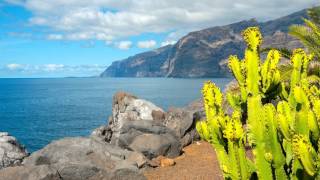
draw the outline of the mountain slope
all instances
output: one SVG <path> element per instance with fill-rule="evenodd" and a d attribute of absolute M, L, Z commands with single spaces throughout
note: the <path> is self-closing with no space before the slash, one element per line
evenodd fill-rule
<path fill-rule="evenodd" d="M 112 65 L 107 68 L 101 75 L 103 77 L 161 77 L 165 76 L 167 71 L 165 67 L 162 67 L 164 64 L 168 59 L 171 53 L 171 49 L 172 47 L 173 46 L 169 45 L 168 46 L 162 47 L 155 50 L 142 53 L 128 58 L 120 61 L 116 61 L 112 63 Z"/>
<path fill-rule="evenodd" d="M 260 23 L 254 20 L 243 21 L 224 26 L 218 26 L 198 31 L 192 32 L 181 38 L 175 45 L 171 45 L 159 48 L 155 50 L 139 54 L 120 61 L 113 62 L 99 77 L 183 77 L 187 78 L 200 77 L 224 77 L 229 75 L 226 65 L 226 59 L 232 54 L 242 57 L 245 46 L 241 36 L 241 31 L 250 26 L 259 26 L 264 36 L 264 46 L 270 46 L 296 48 L 301 46 L 299 42 L 286 34 L 290 25 L 295 24 L 303 24 L 302 17 L 306 17 L 306 11 L 303 10 L 287 16 L 270 21 Z"/>

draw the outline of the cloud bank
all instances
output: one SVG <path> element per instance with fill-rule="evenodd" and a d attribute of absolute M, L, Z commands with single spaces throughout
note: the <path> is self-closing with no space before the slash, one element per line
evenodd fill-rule
<path fill-rule="evenodd" d="M 132 45 L 132 42 L 130 41 L 121 41 L 117 43 L 116 42 L 116 47 L 120 49 L 125 50 L 130 49 Z"/>
<path fill-rule="evenodd" d="M 29 76 L 42 74 L 40 75 L 45 76 L 52 76 L 50 75 L 59 76 L 66 76 L 64 75 L 73 76 L 93 76 L 98 75 L 107 67 L 104 65 L 91 64 L 89 65 L 75 65 L 53 64 L 42 64 L 38 65 L 28 64 L 21 64 L 11 63 L 13 64 L 0 65 L 0 69 L 2 73 L 10 74 L 23 75 L 27 75 Z"/>
<path fill-rule="evenodd" d="M 141 48 L 151 48 L 155 47 L 157 43 L 155 42 L 157 41 L 152 40 L 148 40 L 146 41 L 139 41 L 137 44 L 138 47 Z"/>
<path fill-rule="evenodd" d="M 32 12 L 33 16 L 29 20 L 29 24 L 37 26 L 42 26 L 50 28 L 57 33 L 49 35 L 47 39 L 54 40 L 85 40 L 90 39 L 108 41 L 115 41 L 135 35 L 146 33 L 180 32 L 182 34 L 187 32 L 212 26 L 226 24 L 246 19 L 255 18 L 263 21 L 279 17 L 306 8 L 319 4 L 318 0 L 214 0 L 162 0 L 158 1 L 146 0 L 51 0 L 5 0 L 9 3 L 22 6 Z M 120 46 L 121 48 L 129 46 L 127 42 L 126 46 Z M 168 38 L 168 41 L 178 40 L 172 39 Z"/>

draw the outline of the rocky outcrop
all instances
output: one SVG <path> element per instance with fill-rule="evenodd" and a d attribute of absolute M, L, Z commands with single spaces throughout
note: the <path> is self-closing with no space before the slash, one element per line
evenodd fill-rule
<path fill-rule="evenodd" d="M 112 110 L 112 115 L 109 120 L 109 125 L 112 131 L 111 143 L 114 144 L 119 145 L 119 140 L 121 140 L 120 135 L 123 135 L 125 129 L 130 129 L 131 124 L 135 124 L 137 126 L 143 126 L 148 124 L 148 122 L 153 122 L 153 118 L 152 113 L 153 111 L 158 112 L 163 112 L 163 110 L 150 102 L 142 99 L 139 99 L 132 95 L 123 92 L 119 92 L 114 95 L 113 99 Z"/>
<path fill-rule="evenodd" d="M 181 38 L 176 44 L 159 48 L 154 50 L 136 55 L 120 61 L 116 61 L 103 72 L 99 77 L 186 77 L 190 78 L 199 77 L 221 77 L 230 76 L 229 70 L 226 67 L 226 59 L 232 54 L 242 57 L 245 46 L 241 36 L 241 31 L 250 26 L 259 26 L 264 36 L 263 47 L 285 47 L 290 48 L 303 47 L 299 42 L 287 34 L 289 26 L 293 24 L 303 24 L 302 17 L 306 17 L 306 11 L 303 10 L 281 18 L 265 22 L 258 22 L 255 20 L 242 21 L 228 25 L 214 27 L 198 31 L 192 32 Z"/>
<path fill-rule="evenodd" d="M 4 132 L 0 132 L 0 169 L 11 166 L 15 166 L 20 164 L 22 161 L 28 154 L 24 147 L 17 141 L 15 137 L 9 135 L 8 133 Z"/>
<path fill-rule="evenodd" d="M 25 179 L 29 180 L 52 179 L 76 180 L 99 179 L 118 179 L 116 178 L 124 179 L 131 176 L 137 179 L 145 179 L 144 176 L 139 173 L 138 169 L 142 162 L 139 156 L 144 157 L 141 154 L 122 149 L 92 138 L 80 137 L 76 137 L 74 138 L 66 138 L 53 142 L 42 149 L 33 153 L 23 161 L 22 166 L 7 168 L 1 171 L 0 172 L 0 177 L 14 177 L 11 179 L 20 180 Z"/>
<path fill-rule="evenodd" d="M 23 162 L 24 165 L 30 165 L 34 166 L 41 165 L 48 165 L 51 167 L 55 168 L 63 179 L 88 179 L 96 177 L 106 178 L 112 176 L 118 171 L 123 169 L 132 171 L 132 173 L 137 174 L 138 168 L 138 163 L 130 156 L 132 156 L 131 152 L 109 144 L 89 138 L 83 138 L 79 137 L 77 138 L 66 138 L 52 143 L 41 150 L 34 153 Z"/>
<path fill-rule="evenodd" d="M 165 112 L 160 108 L 148 101 L 144 100 L 123 92 L 118 92 L 113 99 L 113 108 L 112 115 L 109 119 L 109 124 L 98 128 L 94 131 L 91 136 L 118 146 L 122 148 L 143 153 L 149 160 L 161 155 L 169 157 L 176 157 L 181 153 L 181 149 L 195 140 L 200 139 L 195 129 L 195 122 L 203 117 L 203 109 L 201 104 L 193 103 L 187 107 L 183 108 L 170 108 L 168 112 Z"/>
<path fill-rule="evenodd" d="M 160 117 L 166 113 L 161 108 L 146 100 L 140 99 L 132 95 L 123 92 L 119 92 L 113 97 L 112 115 L 109 119 L 109 125 L 106 127 L 102 127 L 94 131 L 92 135 L 97 137 L 97 138 L 105 140 L 111 144 L 126 149 L 143 153 L 147 158 L 151 159 L 160 155 L 172 157 L 179 156 L 181 148 L 178 137 L 176 136 L 174 132 L 162 124 Z"/>

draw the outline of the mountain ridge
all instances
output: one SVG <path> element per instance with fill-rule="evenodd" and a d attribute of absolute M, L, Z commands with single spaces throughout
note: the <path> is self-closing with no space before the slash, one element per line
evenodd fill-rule
<path fill-rule="evenodd" d="M 303 24 L 302 17 L 306 17 L 306 10 L 302 10 L 292 14 L 272 20 L 264 22 L 259 22 L 254 19 L 246 20 L 222 26 L 216 26 L 197 31 L 191 32 L 179 39 L 177 43 L 173 45 L 169 45 L 145 52 L 134 55 L 122 60 L 113 62 L 99 77 L 166 77 L 189 78 L 214 77 L 228 77 L 230 74 L 226 65 L 226 60 L 230 54 L 243 57 L 243 51 L 245 48 L 245 44 L 242 39 L 241 35 L 241 31 L 250 26 L 259 26 L 264 36 L 264 40 L 263 47 L 275 46 L 276 47 L 287 47 L 291 49 L 301 47 L 301 44 L 287 34 L 289 26 L 293 24 Z"/>

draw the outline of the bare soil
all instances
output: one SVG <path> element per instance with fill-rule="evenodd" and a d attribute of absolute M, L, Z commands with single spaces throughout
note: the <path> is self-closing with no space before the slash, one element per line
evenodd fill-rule
<path fill-rule="evenodd" d="M 162 167 L 152 168 L 145 170 L 144 174 L 148 180 L 218 180 L 223 179 L 222 174 L 219 168 L 218 162 L 215 151 L 209 143 L 203 141 L 199 141 L 188 146 L 183 149 L 184 153 L 180 156 L 174 159 L 176 163 L 174 166 L 166 167 Z"/>

